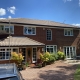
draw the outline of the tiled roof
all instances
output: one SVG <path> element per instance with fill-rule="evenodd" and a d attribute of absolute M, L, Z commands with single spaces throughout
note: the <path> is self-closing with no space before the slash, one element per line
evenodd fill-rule
<path fill-rule="evenodd" d="M 18 24 L 16 23 L 21 24 L 26 24 L 24 25 L 29 24 L 30 24 L 34 25 L 32 24 L 37 25 L 42 25 L 46 27 L 46 26 L 50 27 L 48 26 L 57 27 L 70 27 L 74 28 L 72 27 L 76 28 L 80 28 L 79 26 L 76 26 L 62 23 L 52 21 L 42 20 L 29 19 L 23 18 L 12 18 L 10 19 L 2 19 L 1 18 L 0 23 L 3 22 L 9 22 L 10 20 L 10 23 L 14 23 Z"/>
<path fill-rule="evenodd" d="M 34 45 L 38 46 L 42 46 L 46 44 L 44 44 L 29 38 L 25 37 L 14 37 L 10 36 L 10 40 L 8 36 L 6 39 L 0 41 L 0 46 L 9 46 L 10 43 L 10 46 L 36 46 Z M 10 42 L 9 43 L 9 41 L 10 41 Z"/>

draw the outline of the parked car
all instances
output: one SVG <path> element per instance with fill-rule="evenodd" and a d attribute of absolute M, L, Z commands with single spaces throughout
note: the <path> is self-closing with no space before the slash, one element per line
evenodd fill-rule
<path fill-rule="evenodd" d="M 7 64 L 0 64 L 0 80 L 24 80 L 21 74 L 18 70 L 16 66 L 17 65 L 13 63 L 9 63 Z"/>

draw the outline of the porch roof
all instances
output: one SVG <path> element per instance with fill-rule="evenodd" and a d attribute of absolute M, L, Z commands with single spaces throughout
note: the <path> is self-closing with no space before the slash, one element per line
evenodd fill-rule
<path fill-rule="evenodd" d="M 15 37 L 9 36 L 11 37 L 8 37 L 2 40 L 0 40 L 0 46 L 10 46 L 8 45 L 13 46 L 44 46 L 45 44 L 34 40 L 27 37 Z M 9 40 L 9 38 L 10 38 L 10 39 Z"/>

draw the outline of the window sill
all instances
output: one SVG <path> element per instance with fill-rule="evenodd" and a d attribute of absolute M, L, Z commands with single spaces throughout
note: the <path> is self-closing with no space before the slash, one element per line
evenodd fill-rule
<path fill-rule="evenodd" d="M 35 34 L 23 34 L 26 35 L 37 35 Z"/>
<path fill-rule="evenodd" d="M 66 36 L 75 36 L 73 35 L 63 35 Z"/>

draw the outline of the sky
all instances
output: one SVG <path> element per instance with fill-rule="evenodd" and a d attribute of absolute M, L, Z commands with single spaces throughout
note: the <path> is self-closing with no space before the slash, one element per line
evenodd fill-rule
<path fill-rule="evenodd" d="M 26 18 L 33 19 L 44 20 L 48 20 L 52 21 L 59 22 L 67 24 L 71 24 L 79 26 L 78 25 L 80 26 L 80 0 L 0 0 L 0 19 L 11 18 Z"/>

